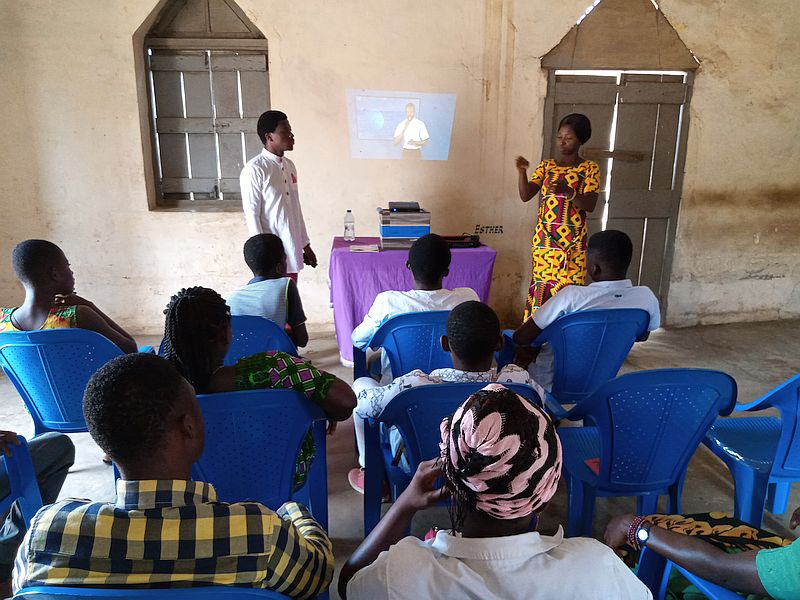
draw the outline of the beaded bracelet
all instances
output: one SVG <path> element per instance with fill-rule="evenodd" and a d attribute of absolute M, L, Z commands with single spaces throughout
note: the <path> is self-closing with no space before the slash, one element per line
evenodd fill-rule
<path fill-rule="evenodd" d="M 643 516 L 638 516 L 634 518 L 629 527 L 627 535 L 627 540 L 630 546 L 636 549 L 640 549 L 638 541 L 636 535 L 636 533 L 639 528 L 647 519 Z"/>

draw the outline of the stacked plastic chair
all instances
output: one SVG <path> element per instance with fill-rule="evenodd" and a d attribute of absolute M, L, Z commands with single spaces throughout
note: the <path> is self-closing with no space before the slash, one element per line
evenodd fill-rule
<path fill-rule="evenodd" d="M 440 339 L 446 332 L 446 322 L 450 311 L 409 312 L 393 317 L 382 324 L 368 343 L 368 347 L 374 350 L 382 349 L 388 356 L 393 376 L 397 377 L 419 368 L 426 373 L 438 368 L 453 367 L 450 355 L 441 348 Z M 354 368 L 354 379 L 369 375 L 365 351 L 353 346 Z"/>
<path fill-rule="evenodd" d="M 485 387 L 487 383 L 443 383 L 412 388 L 402 392 L 392 399 L 377 419 L 365 419 L 365 476 L 364 499 L 364 536 L 368 534 L 379 522 L 384 480 L 388 481 L 393 501 L 407 487 L 412 478 L 398 466 L 394 466 L 392 453 L 388 443 L 382 439 L 382 429 L 394 426 L 399 429 L 413 474 L 419 463 L 439 456 L 440 424 L 443 418 L 450 415 L 472 394 Z M 533 389 L 526 385 L 504 383 L 503 385 L 540 406 L 541 400 Z"/>
<path fill-rule="evenodd" d="M 637 576 L 650 590 L 655 600 L 663 600 L 666 595 L 666 590 L 671 569 L 675 568 L 692 584 L 710 600 L 742 600 L 743 596 L 699 577 L 659 555 L 646 547 L 642 552 L 637 570 Z"/>
<path fill-rule="evenodd" d="M 82 410 L 83 393 L 90 377 L 110 360 L 123 353 L 113 342 L 93 331 L 75 328 L 0 333 L 0 365 L 21 396 L 34 422 L 36 435 L 50 431 L 69 433 L 87 431 Z"/>
<path fill-rule="evenodd" d="M 737 407 L 736 412 L 754 412 L 776 407 L 780 416 L 739 417 L 717 420 L 704 440 L 704 444 L 728 466 L 734 482 L 734 517 L 757 527 L 761 526 L 766 500 L 772 513 L 780 514 L 785 512 L 792 481 L 800 481 L 800 373 L 753 402 Z"/>
<path fill-rule="evenodd" d="M 0 452 L 0 463 L 8 480 L 9 486 L 9 492 L 4 498 L 0 498 L 0 515 L 7 514 L 15 500 L 25 521 L 28 524 L 35 514 L 42 506 L 42 500 L 38 486 L 35 472 L 26 441 L 23 437 L 17 436 L 20 445 L 10 445 L 10 457 Z"/>
<path fill-rule="evenodd" d="M 604 384 L 567 414 L 568 419 L 584 419 L 585 427 L 558 428 L 563 448 L 564 473 L 568 486 L 568 536 L 591 536 L 595 499 L 599 496 L 636 496 L 638 515 L 655 513 L 659 495 L 669 496 L 668 513 L 679 512 L 682 487 L 688 463 L 716 418 L 730 413 L 735 405 L 737 388 L 734 379 L 723 372 L 699 369 L 662 369 L 626 374 Z"/>
<path fill-rule="evenodd" d="M 565 404 L 576 404 L 587 398 L 599 385 L 615 377 L 636 341 L 644 338 L 647 333 L 650 319 L 649 313 L 641 309 L 598 309 L 570 313 L 559 318 L 541 332 L 530 346 L 539 347 L 546 343 L 551 347 L 554 358 L 554 375 L 551 391 L 545 400 L 547 409 L 555 418 L 562 419 L 566 416 Z M 516 346 L 512 339 L 513 331 L 507 329 L 504 333 L 504 346 L 497 358 L 498 369 L 513 361 Z"/>
<path fill-rule="evenodd" d="M 322 409 L 302 394 L 290 389 L 261 389 L 255 390 L 199 395 L 198 400 L 205 424 L 205 450 L 192 470 L 192 479 L 213 484 L 221 501 L 230 502 L 255 500 L 274 510 L 289 500 L 296 500 L 308 506 L 319 523 L 328 529 L 326 437 L 326 417 Z M 299 491 L 293 492 L 296 459 L 303 440 L 310 428 L 313 432 L 316 454 L 305 484 Z"/>

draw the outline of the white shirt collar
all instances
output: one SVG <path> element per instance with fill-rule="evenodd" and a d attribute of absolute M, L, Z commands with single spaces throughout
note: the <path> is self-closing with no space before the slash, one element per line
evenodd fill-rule
<path fill-rule="evenodd" d="M 276 155 L 268 151 L 265 146 L 262 150 L 262 155 L 263 155 L 268 159 L 281 165 L 283 161 L 283 157 L 279 156 Z"/>
<path fill-rule="evenodd" d="M 447 381 L 467 380 L 477 382 L 493 382 L 495 375 L 494 369 L 482 372 L 472 372 L 464 371 L 452 368 L 441 368 L 432 370 L 429 374 L 430 377 L 437 377 Z"/>
<path fill-rule="evenodd" d="M 613 288 L 628 288 L 632 287 L 632 283 L 630 279 L 624 279 L 622 280 L 613 280 L 596 282 L 592 282 L 588 287 L 592 287 L 594 286 L 598 287 Z"/>
<path fill-rule="evenodd" d="M 458 534 L 453 535 L 448 531 L 440 530 L 433 541 L 431 546 L 433 550 L 450 557 L 465 559 L 490 560 L 498 560 L 518 558 L 529 558 L 535 555 L 548 552 L 562 543 L 564 534 L 560 525 L 558 530 L 554 536 L 545 536 L 537 532 L 531 532 L 509 536 L 490 538 L 465 538 Z"/>

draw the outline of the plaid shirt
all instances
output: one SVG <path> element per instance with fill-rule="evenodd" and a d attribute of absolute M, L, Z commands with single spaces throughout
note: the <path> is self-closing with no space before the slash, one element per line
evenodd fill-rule
<path fill-rule="evenodd" d="M 217 501 L 216 492 L 210 484 L 184 480 L 153 480 L 127 481 L 120 479 L 117 483 L 117 500 L 115 504 L 68 499 L 41 509 L 35 516 L 20 548 L 14 570 L 14 589 L 40 585 L 97 586 L 187 587 L 201 585 L 235 585 L 269 589 L 297 598 L 311 598 L 328 588 L 331 581 L 334 563 L 331 543 L 326 533 L 302 505 L 291 502 L 284 504 L 277 513 L 256 502 L 225 503 Z"/>

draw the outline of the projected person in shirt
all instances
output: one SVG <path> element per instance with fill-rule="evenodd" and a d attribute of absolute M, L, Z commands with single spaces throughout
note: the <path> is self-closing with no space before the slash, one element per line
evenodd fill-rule
<path fill-rule="evenodd" d="M 394 143 L 402 145 L 404 159 L 421 159 L 421 148 L 427 144 L 430 137 L 425 123 L 419 119 L 415 117 L 415 105 L 410 102 L 406 106 L 406 118 L 397 125 L 394 135 Z"/>

